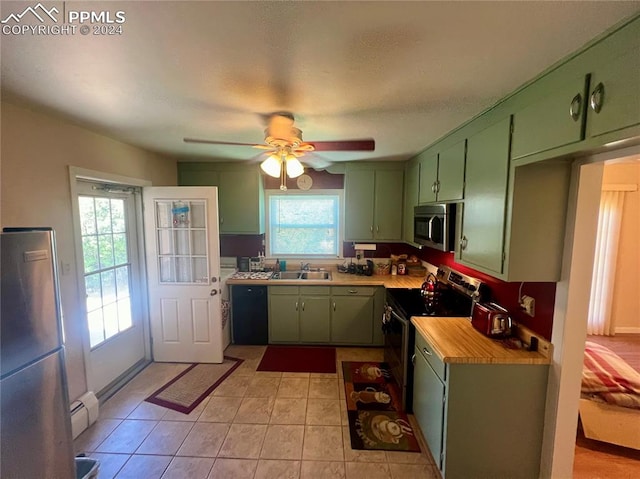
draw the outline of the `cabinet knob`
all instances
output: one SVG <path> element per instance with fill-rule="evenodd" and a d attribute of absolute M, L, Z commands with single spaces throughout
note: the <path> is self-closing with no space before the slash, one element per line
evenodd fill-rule
<path fill-rule="evenodd" d="M 216 283 L 218 280 L 218 278 L 216 277 L 212 277 L 211 280 L 212 283 Z"/>
<path fill-rule="evenodd" d="M 218 291 L 214 289 L 212 291 L 211 289 L 210 296 L 214 296 L 218 294 Z"/>
<path fill-rule="evenodd" d="M 592 109 L 595 113 L 599 113 L 601 111 L 603 104 L 605 91 L 604 86 L 602 82 L 597 84 L 590 97 L 590 105 Z"/>
<path fill-rule="evenodd" d="M 582 98 L 580 92 L 573 97 L 573 98 L 570 105 L 570 115 L 573 120 L 576 121 L 580 118 L 582 102 Z"/>
<path fill-rule="evenodd" d="M 429 356 L 432 356 L 432 353 L 430 351 L 423 347 L 423 353 Z"/>

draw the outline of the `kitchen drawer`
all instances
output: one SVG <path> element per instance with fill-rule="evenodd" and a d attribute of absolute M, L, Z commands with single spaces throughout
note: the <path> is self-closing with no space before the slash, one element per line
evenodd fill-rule
<path fill-rule="evenodd" d="M 298 286 L 270 286 L 269 289 L 269 294 L 278 294 L 298 295 L 299 291 L 299 290 Z"/>
<path fill-rule="evenodd" d="M 377 287 L 372 287 L 368 286 L 364 287 L 360 286 L 335 286 L 331 288 L 331 294 L 338 296 L 374 296 Z"/>
<path fill-rule="evenodd" d="M 416 350 L 419 351 L 431 366 L 435 372 L 444 383 L 446 379 L 446 367 L 444 363 L 437 354 L 429 343 L 424 338 L 420 333 L 416 334 L 415 343 Z"/>
<path fill-rule="evenodd" d="M 299 290 L 299 295 L 307 295 L 328 296 L 330 293 L 330 286 L 301 286 Z"/>

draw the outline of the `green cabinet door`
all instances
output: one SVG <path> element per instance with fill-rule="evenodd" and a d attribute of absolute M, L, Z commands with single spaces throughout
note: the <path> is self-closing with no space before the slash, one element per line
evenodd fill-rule
<path fill-rule="evenodd" d="M 583 120 L 586 109 L 586 75 L 580 75 L 561 84 L 544 83 L 539 87 L 541 91 L 529 105 L 518 111 L 514 115 L 512 158 L 515 159 L 573 143 L 581 141 L 583 137 L 582 130 Z M 531 88 L 539 88 L 536 84 Z"/>
<path fill-rule="evenodd" d="M 279 294 L 269 294 L 269 342 L 292 342 L 296 343 L 300 341 L 299 320 L 299 298 L 297 294 L 293 295 Z"/>
<path fill-rule="evenodd" d="M 255 234 L 264 231 L 260 208 L 261 202 L 258 197 L 261 190 L 260 185 L 261 179 L 258 172 L 254 168 L 240 171 L 220 171 L 219 212 L 220 232 L 224 234 Z"/>
<path fill-rule="evenodd" d="M 403 189 L 404 174 L 403 170 L 376 170 L 375 175 L 374 218 L 374 239 L 381 241 L 401 241 L 402 235 L 402 223 Z"/>
<path fill-rule="evenodd" d="M 371 296 L 332 296 L 331 327 L 331 342 L 339 344 L 371 344 L 373 340 L 373 320 L 374 298 Z"/>
<path fill-rule="evenodd" d="M 418 204 L 420 166 L 417 160 L 411 160 L 406 167 L 404 178 L 404 197 L 403 220 L 403 241 L 413 243 L 414 239 L 414 209 Z"/>
<path fill-rule="evenodd" d="M 502 273 L 503 259 L 503 250 L 509 158 L 510 118 L 505 119 L 483 130 L 469 138 L 467 150 L 465 199 L 460 239 L 460 261 L 471 267 L 478 266 L 496 273 Z"/>
<path fill-rule="evenodd" d="M 636 48 L 623 55 L 603 63 L 603 65 L 592 72 L 590 86 L 589 107 L 587 113 L 587 137 L 592 137 L 627 127 L 640 124 L 640 48 Z"/>
<path fill-rule="evenodd" d="M 362 240 L 373 239 L 374 211 L 374 200 L 375 170 L 355 170 L 346 172 L 345 179 L 345 240 Z"/>
<path fill-rule="evenodd" d="M 438 202 L 462 200 L 464 192 L 466 140 L 463 140 L 446 149 L 439 153 L 438 158 L 438 176 L 436 189 Z"/>
<path fill-rule="evenodd" d="M 432 455 L 439 469 L 442 469 L 443 429 L 444 425 L 445 395 L 445 386 L 430 366 L 420 350 L 416 348 L 415 353 L 413 404 L 414 415 L 424 435 Z"/>
<path fill-rule="evenodd" d="M 327 296 L 300 296 L 299 301 L 300 337 L 300 341 L 304 343 L 328 343 L 330 340 L 330 298 Z"/>
<path fill-rule="evenodd" d="M 424 153 L 418 156 L 418 160 L 420 165 L 419 198 L 419 204 L 434 202 L 437 200 L 436 191 L 436 186 L 438 178 L 438 157 L 437 153 Z"/>

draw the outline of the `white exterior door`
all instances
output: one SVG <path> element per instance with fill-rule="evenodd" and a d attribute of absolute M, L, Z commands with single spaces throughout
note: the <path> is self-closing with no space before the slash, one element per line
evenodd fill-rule
<path fill-rule="evenodd" d="M 147 187 L 143 189 L 144 207 L 145 240 L 147 260 L 150 318 L 153 358 L 160 362 L 192 362 L 221 363 L 223 358 L 222 330 L 219 273 L 219 245 L 217 187 Z"/>

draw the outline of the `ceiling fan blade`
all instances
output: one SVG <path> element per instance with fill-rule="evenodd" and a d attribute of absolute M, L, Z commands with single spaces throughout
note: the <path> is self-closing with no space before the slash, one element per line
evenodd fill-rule
<path fill-rule="evenodd" d="M 305 143 L 313 145 L 315 151 L 375 151 L 375 141 L 370 138 L 368 139 L 359 139 L 335 141 L 305 141 Z"/>
<path fill-rule="evenodd" d="M 220 145 L 243 146 L 249 146 L 253 147 L 256 144 L 250 143 L 229 142 L 221 141 L 209 140 L 199 139 L 187 138 L 183 138 L 184 143 L 189 143 L 212 144 Z"/>

